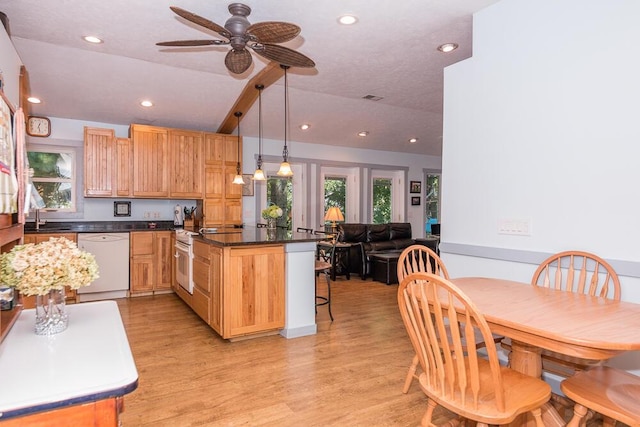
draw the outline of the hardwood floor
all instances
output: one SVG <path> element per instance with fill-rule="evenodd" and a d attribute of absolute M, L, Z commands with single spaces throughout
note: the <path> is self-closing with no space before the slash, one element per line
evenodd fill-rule
<path fill-rule="evenodd" d="M 330 322 L 326 307 L 318 307 L 318 335 L 287 340 L 278 335 L 231 343 L 223 340 L 205 324 L 175 294 L 117 300 L 139 373 L 139 388 L 126 396 L 122 422 L 126 426 L 418 426 L 426 408 L 426 398 L 415 383 L 407 395 L 400 392 L 413 353 L 399 314 L 396 299 L 397 285 L 389 286 L 369 280 L 363 281 L 353 277 L 349 280 L 339 278 L 332 286 L 332 310 L 336 321 Z"/>

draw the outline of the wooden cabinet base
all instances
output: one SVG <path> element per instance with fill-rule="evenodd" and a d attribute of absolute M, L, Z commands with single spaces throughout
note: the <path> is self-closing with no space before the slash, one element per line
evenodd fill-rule
<path fill-rule="evenodd" d="M 115 427 L 119 425 L 119 415 L 123 410 L 124 406 L 122 397 L 115 397 L 93 402 L 71 406 L 14 418 L 0 422 L 0 426 L 5 427 L 17 427 L 27 425 L 31 427 L 55 427 L 78 426 L 111 427 Z"/>

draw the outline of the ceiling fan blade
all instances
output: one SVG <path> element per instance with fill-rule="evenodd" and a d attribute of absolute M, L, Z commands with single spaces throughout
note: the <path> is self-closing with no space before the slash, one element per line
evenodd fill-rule
<path fill-rule="evenodd" d="M 294 50 L 282 46 L 266 43 L 264 44 L 256 44 L 252 46 L 255 52 L 264 57 L 284 65 L 295 67 L 310 68 L 315 66 L 315 62 L 306 56 Z"/>
<path fill-rule="evenodd" d="M 218 40 L 184 40 L 180 41 L 174 41 L 160 42 L 155 45 L 162 46 L 198 46 L 217 45 L 228 44 L 228 41 Z"/>
<path fill-rule="evenodd" d="M 187 11 L 178 7 L 170 6 L 171 10 L 178 15 L 187 20 L 211 30 L 226 38 L 230 38 L 231 34 L 223 27 L 205 18 Z"/>
<path fill-rule="evenodd" d="M 240 50 L 236 50 L 232 49 L 227 54 L 225 58 L 225 65 L 232 73 L 237 74 L 241 74 L 249 68 L 252 63 L 252 58 L 250 53 L 245 49 Z"/>
<path fill-rule="evenodd" d="M 268 22 L 262 22 L 251 25 L 246 30 L 247 34 L 254 37 L 256 42 L 265 43 L 284 43 L 296 37 L 301 31 L 300 27 L 294 24 L 283 22 L 276 22 L 270 21 Z"/>

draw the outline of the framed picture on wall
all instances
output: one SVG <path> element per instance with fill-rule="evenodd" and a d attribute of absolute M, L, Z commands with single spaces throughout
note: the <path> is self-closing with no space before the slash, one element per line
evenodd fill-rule
<path fill-rule="evenodd" d="M 243 186 L 242 191 L 242 195 L 245 196 L 254 196 L 254 187 L 253 174 L 243 174 L 243 179 L 245 183 Z"/>
<path fill-rule="evenodd" d="M 414 206 L 420 205 L 420 196 L 413 196 L 415 197 L 411 197 L 411 205 Z"/>
<path fill-rule="evenodd" d="M 410 181 L 410 193 L 420 193 L 421 191 L 421 182 L 419 181 Z"/>

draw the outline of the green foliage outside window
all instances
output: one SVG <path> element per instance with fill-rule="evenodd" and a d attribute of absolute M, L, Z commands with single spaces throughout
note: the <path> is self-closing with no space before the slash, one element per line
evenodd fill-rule
<path fill-rule="evenodd" d="M 292 226 L 293 187 L 292 179 L 289 177 L 268 177 L 266 184 L 267 184 L 267 205 L 275 204 L 283 210 L 283 214 L 282 217 L 278 218 L 276 223 L 278 227 L 282 227 L 291 230 Z"/>
<path fill-rule="evenodd" d="M 392 202 L 391 198 L 392 190 L 391 192 L 392 180 L 387 178 L 373 178 L 373 223 L 380 224 L 391 222 L 391 212 Z"/>
<path fill-rule="evenodd" d="M 45 207 L 49 209 L 73 209 L 73 178 L 74 158 L 72 153 L 58 152 L 51 152 L 29 151 L 27 155 L 30 167 L 33 171 L 33 176 L 31 180 L 35 188 L 43 199 L 45 203 Z"/>
<path fill-rule="evenodd" d="M 339 207 L 345 218 L 347 217 L 346 206 L 346 177 L 330 177 L 326 176 L 324 183 L 324 206 L 325 212 L 331 207 Z M 325 227 L 331 227 L 331 222 L 325 222 Z M 324 212 L 322 214 L 324 218 Z"/>

